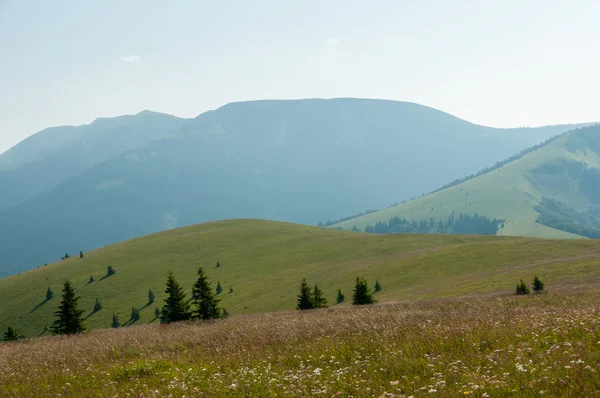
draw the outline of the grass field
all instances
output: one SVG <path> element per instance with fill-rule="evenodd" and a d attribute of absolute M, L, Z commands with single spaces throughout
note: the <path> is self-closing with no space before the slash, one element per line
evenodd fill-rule
<path fill-rule="evenodd" d="M 533 206 L 539 203 L 543 197 L 553 198 L 576 208 L 582 207 L 581 212 L 585 209 L 584 199 L 575 185 L 569 185 L 560 175 L 540 181 L 532 171 L 542 166 L 562 161 L 584 162 L 590 167 L 600 168 L 600 159 L 594 150 L 589 149 L 572 152 L 566 149 L 567 142 L 572 135 L 580 134 L 579 130 L 564 135 L 549 144 L 495 170 L 452 187 L 418 198 L 414 200 L 343 222 L 334 226 L 349 229 L 355 226 L 362 230 L 369 225 L 373 225 L 378 221 L 387 221 L 392 217 L 398 216 L 411 220 L 445 220 L 453 213 L 478 214 L 507 221 L 504 228 L 498 232 L 503 235 L 526 236 L 549 238 L 583 238 L 577 235 L 547 227 L 535 222 L 538 215 Z"/>
<path fill-rule="evenodd" d="M 600 281 L 600 242 L 589 240 L 541 240 L 529 238 L 435 235 L 372 235 L 290 224 L 255 220 L 232 220 L 193 226 L 144 237 L 87 253 L 83 259 L 73 258 L 0 280 L 0 331 L 10 326 L 29 337 L 45 335 L 44 328 L 53 322 L 53 314 L 60 300 L 61 285 L 67 279 L 71 280 L 81 296 L 81 305 L 86 311 L 86 325 L 93 329 L 110 327 L 113 312 L 118 313 L 122 323 L 127 322 L 133 305 L 141 309 L 141 318 L 136 324 L 156 323 L 154 309 L 163 305 L 166 274 L 171 269 L 189 293 L 199 264 L 205 267 L 213 286 L 219 281 L 223 287 L 222 304 L 230 313 L 238 315 L 294 309 L 300 282 L 305 276 L 310 283 L 318 283 L 332 305 L 339 287 L 350 299 L 355 278 L 364 275 L 372 287 L 377 278 L 384 289 L 375 295 L 380 302 L 458 296 L 469 293 L 512 292 L 517 281 L 521 278 L 530 281 L 536 273 L 548 284 L 592 282 Z M 147 307 L 147 289 L 153 289 L 157 302 Z M 96 297 L 102 303 L 103 309 L 91 315 Z M 54 299 L 44 302 L 47 286 L 54 290 Z M 103 279 L 108 265 L 113 266 L 117 274 Z M 94 275 L 95 282 L 88 284 L 89 276 Z M 218 260 L 221 268 L 214 268 Z"/>
<path fill-rule="evenodd" d="M 47 337 L 0 345 L 0 383 L 3 397 L 245 397 L 313 396 L 336 397 L 419 397 L 423 396 L 524 397 L 553 396 L 586 397 L 600 396 L 600 285 L 591 285 L 566 288 L 550 285 L 546 294 L 523 297 L 499 294 L 383 304 L 358 308 L 341 307 L 303 312 L 282 312 L 271 314 L 240 315 L 210 323 L 150 325 L 112 330 L 95 331 L 75 337 Z"/>

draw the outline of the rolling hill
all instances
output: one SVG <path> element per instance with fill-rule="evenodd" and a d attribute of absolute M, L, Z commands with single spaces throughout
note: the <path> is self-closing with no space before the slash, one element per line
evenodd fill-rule
<path fill-rule="evenodd" d="M 0 156 L 0 188 L 2 192 L 0 199 L 0 210 L 9 208 L 29 200 L 54 188 L 61 183 L 123 152 L 144 145 L 173 131 L 178 130 L 185 124 L 186 120 L 169 115 L 146 111 L 133 115 L 129 115 L 112 118 L 99 118 L 89 125 L 56 127 L 47 129 L 33 135 Z"/>
<path fill-rule="evenodd" d="M 386 222 L 395 216 L 409 220 L 445 220 L 453 214 L 476 214 L 505 221 L 498 233 L 504 235 L 533 236 L 551 238 L 563 238 L 600 237 L 600 229 L 598 205 L 600 201 L 600 126 L 596 125 L 571 131 L 491 171 L 414 200 L 391 207 L 337 224 L 335 227 L 364 229 L 379 222 Z"/>
<path fill-rule="evenodd" d="M 0 280 L 0 331 L 10 325 L 28 336 L 39 336 L 51 322 L 60 298 L 61 285 L 67 279 L 71 280 L 82 298 L 80 303 L 89 316 L 85 323 L 92 328 L 109 328 L 113 312 L 119 314 L 122 322 L 126 322 L 133 306 L 141 309 L 141 325 L 152 321 L 155 308 L 163 306 L 166 273 L 171 270 L 189 293 L 199 264 L 204 267 L 214 287 L 218 280 L 223 287 L 222 304 L 233 315 L 294 309 L 300 282 L 305 276 L 310 283 L 318 283 L 332 305 L 339 287 L 350 301 L 355 276 L 365 276 L 372 287 L 377 278 L 384 288 L 375 297 L 381 301 L 408 300 L 488 292 L 513 292 L 515 283 L 521 278 L 528 280 L 538 273 L 551 289 L 554 284 L 599 282 L 600 272 L 597 264 L 600 257 L 600 242 L 589 240 L 550 240 L 510 237 L 439 235 L 376 235 L 268 221 L 250 220 L 228 220 L 177 229 L 135 239 L 86 253 L 84 258 L 72 258 Z M 156 303 L 147 306 L 147 293 L 150 288 L 156 295 Z M 103 304 L 103 310 L 90 314 L 96 298 Z M 44 294 L 49 286 L 56 296 L 46 303 Z M 116 275 L 105 277 L 109 264 L 115 269 Z M 91 275 L 96 280 L 88 284 Z"/>
<path fill-rule="evenodd" d="M 63 254 L 89 250 L 154 232 L 207 221 L 234 218 L 254 218 L 312 224 L 417 196 L 481 168 L 491 161 L 502 159 L 523 148 L 566 130 L 572 126 L 553 126 L 536 129 L 495 129 L 474 125 L 443 112 L 415 104 L 391 101 L 350 99 L 316 100 L 260 101 L 229 104 L 214 111 L 204 113 L 172 133 L 104 161 L 86 170 L 68 168 L 71 173 L 80 173 L 62 182 L 54 188 L 0 213 L 0 275 L 8 275 L 59 259 Z M 0 180 L 0 190 L 46 189 L 58 180 L 38 171 L 29 173 L 17 170 L 11 179 Z M 42 167 L 52 175 L 53 164 L 68 165 L 64 149 L 55 164 L 50 160 Z M 90 152 L 71 148 L 68 156 L 88 156 L 98 144 L 90 145 Z M 172 127 L 168 118 L 164 132 Z"/>

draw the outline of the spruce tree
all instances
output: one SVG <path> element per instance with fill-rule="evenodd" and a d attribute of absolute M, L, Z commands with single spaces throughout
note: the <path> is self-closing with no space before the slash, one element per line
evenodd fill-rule
<path fill-rule="evenodd" d="M 305 278 L 302 280 L 300 294 L 298 295 L 298 299 L 297 310 L 308 310 L 314 308 L 313 297 L 311 290 Z"/>
<path fill-rule="evenodd" d="M 154 312 L 155 318 L 155 319 L 160 317 L 160 313 L 161 314 L 159 309 L 160 308 L 156 307 Z"/>
<path fill-rule="evenodd" d="M 363 305 L 376 303 L 372 296 L 369 290 L 366 280 L 362 278 L 357 277 L 353 297 L 353 305 Z"/>
<path fill-rule="evenodd" d="M 103 308 L 101 304 L 97 298 L 96 299 L 93 309 L 94 314 L 95 313 L 99 311 Z"/>
<path fill-rule="evenodd" d="M 374 287 L 374 291 L 377 292 L 381 291 L 381 289 L 382 289 L 380 284 L 378 280 L 377 279 Z"/>
<path fill-rule="evenodd" d="M 116 272 L 113 267 L 109 265 L 107 268 L 107 276 L 110 276 L 115 274 Z"/>
<path fill-rule="evenodd" d="M 154 303 L 155 299 L 155 296 L 151 289 L 150 291 L 149 289 L 148 294 L 148 302 L 149 306 L 150 304 Z"/>
<path fill-rule="evenodd" d="M 230 294 L 233 293 L 233 289 L 230 285 L 229 292 Z"/>
<path fill-rule="evenodd" d="M 93 276 L 91 274 L 90 277 L 88 281 L 88 284 L 93 283 L 95 280 Z"/>
<path fill-rule="evenodd" d="M 135 307 L 132 307 L 132 309 L 130 317 L 130 322 L 133 323 L 139 320 L 140 318 L 140 314 L 139 310 Z"/>
<path fill-rule="evenodd" d="M 219 299 L 216 299 L 212 292 L 208 279 L 204 272 L 202 267 L 199 267 L 197 272 L 198 278 L 193 287 L 192 298 L 195 305 L 194 312 L 194 318 L 204 320 L 220 318 L 221 316 L 221 311 L 218 307 Z M 220 287 L 219 283 L 218 287 Z"/>
<path fill-rule="evenodd" d="M 313 302 L 314 308 L 326 308 L 327 306 L 327 301 L 323 294 L 322 290 L 319 288 L 317 284 L 315 284 L 313 292 Z"/>
<path fill-rule="evenodd" d="M 219 261 L 217 261 L 216 266 L 216 268 L 220 268 L 221 266 Z"/>
<path fill-rule="evenodd" d="M 76 295 L 75 291 L 70 281 L 65 281 L 62 293 L 62 300 L 55 314 L 57 318 L 52 325 L 51 328 L 52 333 L 56 335 L 67 334 L 75 334 L 85 331 L 85 327 L 83 323 L 83 310 L 78 309 L 78 301 L 80 297 Z"/>
<path fill-rule="evenodd" d="M 338 291 L 336 299 L 336 303 L 339 304 L 340 304 L 345 301 L 345 296 L 341 291 L 341 289 L 338 289 Z"/>
<path fill-rule="evenodd" d="M 67 254 L 69 253 L 65 253 L 64 259 L 68 259 L 71 257 Z"/>
<path fill-rule="evenodd" d="M 183 289 L 174 277 L 173 273 L 169 271 L 167 279 L 165 294 L 166 292 L 167 296 L 165 299 L 165 304 L 162 309 L 160 317 L 161 323 L 165 324 L 174 322 L 190 320 L 192 315 L 190 309 L 190 305 L 186 299 L 186 295 Z"/>
<path fill-rule="evenodd" d="M 3 340 L 6 342 L 16 341 L 20 338 L 19 337 L 17 333 L 13 328 L 9 326 L 4 334 Z"/>
<path fill-rule="evenodd" d="M 223 290 L 219 281 L 217 283 L 216 289 L 215 291 L 217 295 L 221 294 Z"/>
<path fill-rule="evenodd" d="M 50 287 L 48 287 L 46 294 L 46 301 L 51 300 L 54 296 L 54 294 Z"/>
<path fill-rule="evenodd" d="M 116 313 L 113 313 L 112 317 L 112 321 L 111 326 L 113 328 L 118 328 L 121 326 L 120 323 L 118 316 Z"/>
<path fill-rule="evenodd" d="M 533 282 L 532 286 L 534 293 L 538 293 L 537 294 L 545 292 L 544 291 L 544 283 L 537 277 L 539 276 L 535 276 Z"/>
<path fill-rule="evenodd" d="M 82 251 L 81 250 L 79 255 L 80 259 L 84 258 L 84 255 Z"/>
<path fill-rule="evenodd" d="M 520 281 L 517 285 L 515 292 L 516 295 L 526 295 L 530 294 L 530 291 L 526 284 L 525 284 L 523 280 L 520 280 Z"/>

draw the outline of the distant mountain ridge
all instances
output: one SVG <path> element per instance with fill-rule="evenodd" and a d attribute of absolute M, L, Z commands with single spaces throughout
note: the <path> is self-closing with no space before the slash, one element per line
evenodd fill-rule
<path fill-rule="evenodd" d="M 83 167 L 79 164 L 70 168 L 78 173 L 57 183 L 51 172 L 43 179 L 56 183 L 55 188 L 39 181 L 37 174 L 20 172 L 19 177 L 0 179 L 0 188 L 10 190 L 26 180 L 42 193 L 26 192 L 6 203 L 0 217 L 0 274 L 9 274 L 54 260 L 66 252 L 87 250 L 158 231 L 207 221 L 235 218 L 255 218 L 311 224 L 330 218 L 338 218 L 420 195 L 546 139 L 573 126 L 553 126 L 541 128 L 496 129 L 474 125 L 446 113 L 413 103 L 345 98 L 328 100 L 278 100 L 232 103 L 189 120 L 173 119 L 165 114 L 148 123 L 147 115 L 136 115 L 140 127 L 135 137 L 143 136 L 143 142 L 111 157 Z M 100 144 L 78 144 L 81 152 L 89 155 Z M 103 138 L 110 129 L 102 127 L 97 131 Z M 53 162 L 48 161 L 45 170 L 51 170 Z M 111 148 L 110 139 L 102 143 Z"/>

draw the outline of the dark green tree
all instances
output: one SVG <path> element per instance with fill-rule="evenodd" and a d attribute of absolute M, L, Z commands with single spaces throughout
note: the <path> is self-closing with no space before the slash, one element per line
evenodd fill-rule
<path fill-rule="evenodd" d="M 327 301 L 323 294 L 322 290 L 319 288 L 317 284 L 315 284 L 313 292 L 313 302 L 314 308 L 326 308 L 327 306 Z"/>
<path fill-rule="evenodd" d="M 50 287 L 48 287 L 46 294 L 46 299 L 47 301 L 52 299 L 54 296 L 54 294 Z"/>
<path fill-rule="evenodd" d="M 374 287 L 374 291 L 377 292 L 381 291 L 382 288 L 378 280 L 377 279 Z"/>
<path fill-rule="evenodd" d="M 217 295 L 221 294 L 223 290 L 219 281 L 217 283 L 216 289 L 215 291 Z"/>
<path fill-rule="evenodd" d="M 339 304 L 340 304 L 345 301 L 345 296 L 341 291 L 341 289 L 338 289 L 338 291 L 336 299 L 336 303 Z"/>
<path fill-rule="evenodd" d="M 101 310 L 103 308 L 97 297 L 93 308 L 93 312 L 95 313 Z"/>
<path fill-rule="evenodd" d="M 121 325 L 117 314 L 115 313 L 114 312 L 112 316 L 112 320 L 111 327 L 114 328 L 119 328 Z"/>
<path fill-rule="evenodd" d="M 4 336 L 3 340 L 6 342 L 16 341 L 19 339 L 19 335 L 17 333 L 13 328 L 9 326 L 4 334 Z"/>
<path fill-rule="evenodd" d="M 368 287 L 366 280 L 362 278 L 357 277 L 353 297 L 353 305 L 364 305 L 376 303 Z"/>
<path fill-rule="evenodd" d="M 313 299 L 313 295 L 309 286 L 305 278 L 302 280 L 300 293 L 298 296 L 297 310 L 306 310 L 313 309 L 314 307 Z"/>
<path fill-rule="evenodd" d="M 69 254 L 67 253 L 65 253 L 64 259 L 66 259 L 70 258 Z"/>
<path fill-rule="evenodd" d="M 538 276 L 535 276 L 533 282 L 532 286 L 534 293 L 543 293 L 544 291 L 544 283 L 540 280 Z"/>
<path fill-rule="evenodd" d="M 113 267 L 109 265 L 107 268 L 107 276 L 110 276 L 115 274 L 116 272 Z"/>
<path fill-rule="evenodd" d="M 216 268 L 220 268 L 220 266 L 221 266 L 219 261 L 217 261 L 216 266 Z"/>
<path fill-rule="evenodd" d="M 150 304 L 154 303 L 155 299 L 155 296 L 151 289 L 150 291 L 149 289 L 148 294 L 148 302 L 149 306 Z"/>
<path fill-rule="evenodd" d="M 91 274 L 90 277 L 88 281 L 88 284 L 93 283 L 95 280 L 93 276 Z"/>
<path fill-rule="evenodd" d="M 515 292 L 516 295 L 526 295 L 530 294 L 530 291 L 526 284 L 525 284 L 523 280 L 519 280 L 521 281 L 517 284 Z"/>
<path fill-rule="evenodd" d="M 221 311 L 218 306 L 219 301 L 213 294 L 207 277 L 204 272 L 202 267 L 199 267 L 197 272 L 198 278 L 193 287 L 192 298 L 195 306 L 194 313 L 194 318 L 204 320 L 221 318 Z"/>
<path fill-rule="evenodd" d="M 80 259 L 84 258 L 84 255 L 82 251 L 81 250 L 79 255 Z"/>
<path fill-rule="evenodd" d="M 230 285 L 229 292 L 230 294 L 233 293 L 233 289 Z"/>
<path fill-rule="evenodd" d="M 183 289 L 174 277 L 173 273 L 169 271 L 167 279 L 165 294 L 166 292 L 167 296 L 165 299 L 165 304 L 162 309 L 160 317 L 161 323 L 165 324 L 174 322 L 190 320 L 192 316 L 189 303 L 186 299 L 186 295 Z"/>
<path fill-rule="evenodd" d="M 70 281 L 65 281 L 62 293 L 62 300 L 55 314 L 57 318 L 52 325 L 51 328 L 52 333 L 56 335 L 69 334 L 77 334 L 85 331 L 85 327 L 83 321 L 83 310 L 78 309 L 78 302 L 80 297 L 76 295 L 75 291 Z"/>
<path fill-rule="evenodd" d="M 160 308 L 156 307 L 154 312 L 155 318 L 155 319 L 160 317 L 160 313 L 161 314 L 159 309 Z"/>
<path fill-rule="evenodd" d="M 130 317 L 130 322 L 133 323 L 139 320 L 140 318 L 140 311 L 136 307 L 132 307 L 132 309 Z"/>

